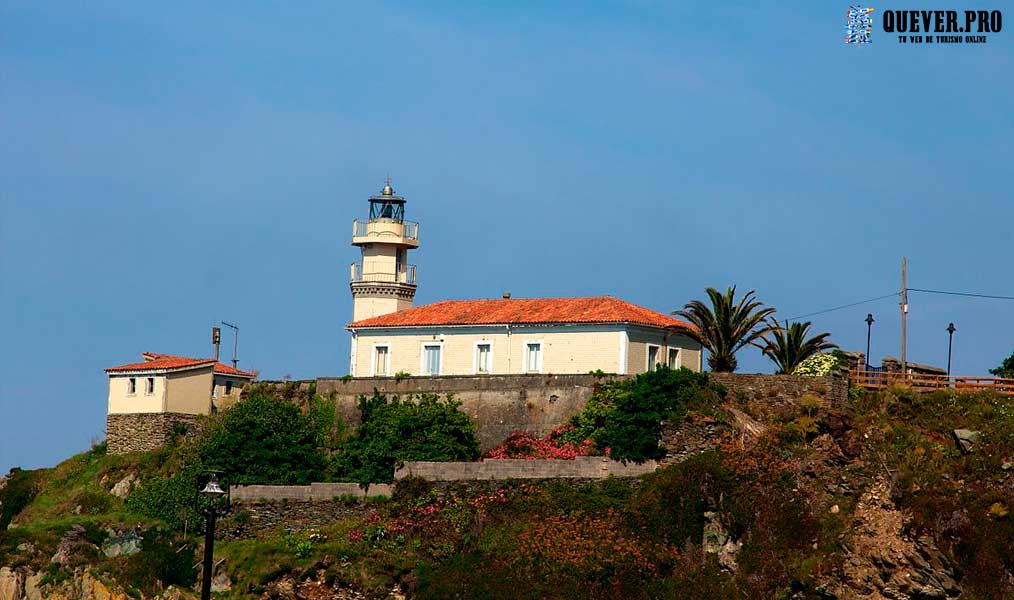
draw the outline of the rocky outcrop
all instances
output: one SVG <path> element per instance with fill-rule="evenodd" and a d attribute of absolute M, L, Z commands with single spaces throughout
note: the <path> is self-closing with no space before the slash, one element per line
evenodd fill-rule
<path fill-rule="evenodd" d="M 886 480 L 879 480 L 861 496 L 855 512 L 850 535 L 844 544 L 848 551 L 844 562 L 842 580 L 828 586 L 838 598 L 845 600 L 915 600 L 952 598 L 960 595 L 961 591 L 949 561 L 929 536 L 909 539 L 902 534 L 906 518 L 891 502 L 889 485 Z"/>
<path fill-rule="evenodd" d="M 128 600 L 128 594 L 113 582 L 100 580 L 84 569 L 75 570 L 73 576 L 59 584 L 51 585 L 42 585 L 43 573 L 35 573 L 26 568 L 0 567 L 0 600 Z M 192 592 L 170 586 L 164 592 L 148 600 L 194 600 L 198 597 Z"/>

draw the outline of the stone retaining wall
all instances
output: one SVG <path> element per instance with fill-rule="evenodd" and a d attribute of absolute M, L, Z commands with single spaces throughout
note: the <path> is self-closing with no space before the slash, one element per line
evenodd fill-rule
<path fill-rule="evenodd" d="M 185 435 L 192 436 L 196 434 L 198 429 L 197 415 L 177 413 L 130 413 L 128 414 L 108 414 L 106 431 L 107 451 L 111 454 L 122 454 L 131 452 L 150 451 L 165 445 L 170 441 L 178 426 L 183 426 L 186 431 Z"/>
<path fill-rule="evenodd" d="M 833 407 L 842 407 L 848 400 L 848 379 L 844 376 L 813 377 L 789 375 L 747 374 L 729 373 L 709 373 L 709 381 L 720 384 L 727 390 L 729 399 L 743 402 L 764 401 L 779 403 L 799 399 L 805 394 L 811 394 L 820 398 Z"/>
<path fill-rule="evenodd" d="M 483 450 L 497 446 L 514 431 L 523 431 L 538 437 L 544 436 L 567 421 L 582 409 L 599 384 L 609 379 L 590 375 L 489 375 L 480 376 L 405 377 L 400 380 L 392 377 L 360 378 L 322 378 L 317 380 L 316 392 L 325 396 L 333 395 L 337 404 L 337 411 L 349 425 L 354 426 L 360 422 L 358 400 L 361 395 L 371 395 L 375 389 L 389 395 L 408 396 L 429 393 L 442 395 L 451 394 L 462 403 L 461 410 L 470 416 L 477 427 L 477 435 Z"/>
<path fill-rule="evenodd" d="M 606 457 L 577 457 L 571 460 L 488 459 L 480 462 L 429 462 L 423 461 L 407 462 L 395 472 L 395 480 L 410 477 L 417 477 L 433 481 L 503 480 L 514 479 L 554 479 L 558 478 L 601 479 L 611 476 L 622 477 L 634 477 L 654 471 L 658 465 L 653 460 L 640 463 L 614 461 Z"/>
<path fill-rule="evenodd" d="M 308 485 L 241 485 L 231 486 L 230 495 L 232 501 L 240 503 L 247 502 L 272 502 L 284 500 L 302 502 L 330 501 L 343 496 L 362 498 L 369 496 L 390 496 L 393 490 L 391 485 L 382 483 L 372 484 L 365 491 L 357 483 L 312 483 Z"/>

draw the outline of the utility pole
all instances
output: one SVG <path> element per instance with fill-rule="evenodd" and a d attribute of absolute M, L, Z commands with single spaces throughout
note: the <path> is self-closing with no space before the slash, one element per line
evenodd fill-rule
<path fill-rule="evenodd" d="M 907 315 L 908 311 L 907 292 L 907 258 L 902 257 L 901 278 L 902 283 L 901 290 L 901 368 L 903 381 L 907 372 Z"/>

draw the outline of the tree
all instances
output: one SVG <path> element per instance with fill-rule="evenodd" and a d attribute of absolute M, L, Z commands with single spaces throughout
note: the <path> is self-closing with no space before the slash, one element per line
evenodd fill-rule
<path fill-rule="evenodd" d="M 298 406 L 289 401 L 276 399 L 263 392 L 254 390 L 251 395 L 236 404 L 222 414 L 219 421 L 213 425 L 199 448 L 202 463 L 208 467 L 222 470 L 232 484 L 305 484 L 322 479 L 325 465 L 324 453 L 317 447 L 321 437 L 319 425 L 309 416 L 304 415 Z"/>
<path fill-rule="evenodd" d="M 361 422 L 352 437 L 345 442 L 342 449 L 335 457 L 333 468 L 338 478 L 363 484 L 393 481 L 396 464 L 406 461 L 471 461 L 478 458 L 480 450 L 474 427 L 468 416 L 458 410 L 460 403 L 449 396 L 444 400 L 433 394 L 426 394 L 403 402 L 397 395 L 390 399 L 375 390 L 372 398 L 360 397 Z"/>
<path fill-rule="evenodd" d="M 838 347 L 827 339 L 831 333 L 823 333 L 807 338 L 811 322 L 796 322 L 780 324 L 775 320 L 771 320 L 769 326 L 770 330 L 764 338 L 765 344 L 762 348 L 763 353 L 778 366 L 780 374 L 791 374 L 802 361 L 825 350 Z"/>
<path fill-rule="evenodd" d="M 754 290 L 747 292 L 737 303 L 735 299 L 736 286 L 727 289 L 724 294 L 713 288 L 706 289 L 711 302 L 711 308 L 698 300 L 690 301 L 684 308 L 673 313 L 684 318 L 697 327 L 697 331 L 690 331 L 689 335 L 704 346 L 709 351 L 708 364 L 713 372 L 734 372 L 737 367 L 736 353 L 748 344 L 756 345 L 771 328 L 764 321 L 775 312 L 774 308 L 766 307 L 754 298 Z"/>
<path fill-rule="evenodd" d="M 1010 356 L 1005 359 L 997 368 L 988 370 L 990 373 L 998 377 L 1007 378 L 1014 378 L 1014 352 L 1012 352 Z"/>

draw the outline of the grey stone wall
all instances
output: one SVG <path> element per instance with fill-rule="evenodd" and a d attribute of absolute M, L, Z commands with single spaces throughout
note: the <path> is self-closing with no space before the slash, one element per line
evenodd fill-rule
<path fill-rule="evenodd" d="M 602 479 L 610 476 L 623 477 L 633 477 L 654 471 L 658 467 L 654 460 L 641 463 L 615 461 L 606 457 L 577 457 L 571 460 L 488 459 L 480 462 L 431 462 L 423 461 L 407 462 L 395 472 L 395 480 L 410 477 L 417 477 L 433 481 L 451 481 L 570 478 L 575 479 Z"/>
<path fill-rule="evenodd" d="M 722 385 L 728 393 L 728 399 L 749 403 L 760 401 L 767 401 L 773 404 L 780 404 L 801 398 L 805 394 L 812 394 L 824 400 L 829 406 L 838 407 L 842 406 L 848 401 L 848 381 L 846 376 L 838 375 L 823 377 L 812 377 L 789 375 L 748 374 L 728 373 L 709 373 L 709 381 Z"/>
<path fill-rule="evenodd" d="M 493 375 L 485 376 L 406 377 L 400 380 L 388 377 L 378 378 L 322 378 L 317 380 L 316 392 L 326 396 L 333 395 L 337 404 L 337 411 L 352 428 L 360 422 L 358 400 L 361 395 L 371 395 L 375 389 L 389 395 L 409 396 L 426 393 L 451 394 L 462 403 L 461 410 L 470 416 L 477 426 L 477 434 L 483 450 L 497 446 L 514 431 L 523 431 L 541 437 L 563 424 L 580 411 L 600 383 L 609 379 L 586 375 Z"/>
<path fill-rule="evenodd" d="M 230 490 L 231 500 L 235 502 L 272 502 L 285 500 L 303 502 L 330 501 L 342 496 L 353 496 L 357 498 L 363 498 L 367 496 L 390 496 L 392 492 L 392 486 L 385 484 L 371 484 L 368 489 L 364 491 L 357 483 L 312 483 L 308 485 L 240 485 L 232 486 Z"/>
<path fill-rule="evenodd" d="M 199 425 L 197 415 L 174 413 L 131 413 L 129 414 L 108 414 L 106 431 L 107 451 L 111 454 L 122 454 L 131 452 L 150 451 L 160 447 L 169 442 L 178 424 L 186 428 L 186 435 L 191 436 L 196 435 Z"/>
<path fill-rule="evenodd" d="M 240 539 L 253 538 L 265 533 L 282 529 L 293 532 L 302 532 L 312 529 L 320 529 L 333 524 L 337 521 L 359 514 L 363 514 L 372 506 L 364 503 L 348 503 L 329 499 L 320 502 L 278 501 L 248 502 L 234 504 L 231 511 L 220 520 L 216 528 L 216 539 Z"/>

